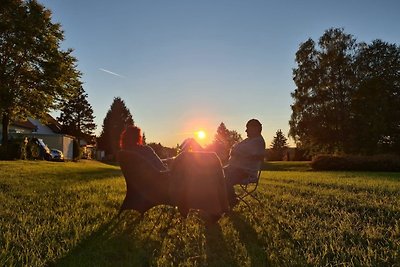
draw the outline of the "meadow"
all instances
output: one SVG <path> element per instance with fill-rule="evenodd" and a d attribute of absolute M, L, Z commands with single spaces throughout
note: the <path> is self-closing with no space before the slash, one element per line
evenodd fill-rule
<path fill-rule="evenodd" d="M 241 204 L 213 225 L 205 224 L 198 212 L 191 212 L 186 219 L 181 218 L 176 209 L 168 206 L 158 206 L 145 213 L 143 217 L 135 211 L 125 211 L 118 217 L 118 211 L 125 194 L 125 183 L 119 167 L 94 161 L 68 162 L 62 163 L 38 161 L 0 161 L 0 266 L 206 266 L 400 266 L 400 173 L 348 172 L 311 172 L 308 163 L 268 163 L 262 173 L 258 195 L 262 203 L 252 202 L 252 210 Z"/>

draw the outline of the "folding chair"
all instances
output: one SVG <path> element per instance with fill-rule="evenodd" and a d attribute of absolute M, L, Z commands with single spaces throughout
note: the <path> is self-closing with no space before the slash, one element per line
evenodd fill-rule
<path fill-rule="evenodd" d="M 237 185 L 241 188 L 239 188 L 239 193 L 237 196 L 238 200 L 244 202 L 248 208 L 252 208 L 246 199 L 247 198 L 249 197 L 255 200 L 261 205 L 261 201 L 257 198 L 256 194 L 256 190 L 258 186 L 260 178 L 261 173 L 261 169 L 257 172 L 256 176 L 253 172 L 253 174 L 249 174 L 249 177 L 245 179 L 239 184 Z"/>

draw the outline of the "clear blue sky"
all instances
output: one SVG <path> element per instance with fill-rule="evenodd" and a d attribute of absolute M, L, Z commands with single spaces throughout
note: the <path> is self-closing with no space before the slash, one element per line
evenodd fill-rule
<path fill-rule="evenodd" d="M 62 48 L 74 48 L 74 55 L 78 60 L 78 68 L 83 74 L 82 80 L 95 114 L 97 127 L 96 134 L 100 133 L 103 120 L 114 98 L 118 96 L 122 98 L 131 112 L 136 124 L 144 130 L 148 142 L 159 142 L 167 146 L 174 146 L 201 128 L 209 135 L 205 142 L 210 142 L 220 122 L 224 122 L 228 129 L 236 130 L 245 138 L 245 122 L 251 118 L 258 118 L 263 124 L 263 134 L 268 147 L 278 128 L 287 136 L 289 128 L 288 123 L 291 113 L 290 106 L 293 102 L 290 94 L 295 88 L 292 78 L 292 68 L 296 67 L 294 59 L 300 44 L 310 37 L 316 40 L 329 28 L 340 27 L 360 40 L 369 43 L 375 39 L 400 44 L 400 1 L 343 0 L 331 1 L 294 1 L 197 0 L 144 0 L 140 1 L 128 0 L 111 1 L 99 0 L 38 0 L 53 12 L 53 21 L 61 23 L 66 36 Z"/>

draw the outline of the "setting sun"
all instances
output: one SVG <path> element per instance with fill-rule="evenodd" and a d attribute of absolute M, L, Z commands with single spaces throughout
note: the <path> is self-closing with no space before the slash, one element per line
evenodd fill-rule
<path fill-rule="evenodd" d="M 204 131 L 200 130 L 201 131 L 196 132 L 197 137 L 200 139 L 204 139 L 206 137 L 206 133 Z"/>

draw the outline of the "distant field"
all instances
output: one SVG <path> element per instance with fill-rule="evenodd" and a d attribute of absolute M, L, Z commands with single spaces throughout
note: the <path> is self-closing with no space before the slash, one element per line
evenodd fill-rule
<path fill-rule="evenodd" d="M 125 211 L 118 219 L 117 212 L 125 193 L 125 182 L 118 167 L 92 161 L 62 163 L 34 161 L 0 161 L 0 266 L 20 265 L 33 266 L 53 265 L 60 266 L 303 266 L 307 265 L 322 266 L 352 265 L 361 266 L 400 266 L 400 173 L 324 172 L 311 172 L 308 163 L 267 163 L 267 171 L 263 171 L 259 195 L 263 205 L 255 204 L 251 213 L 244 205 L 239 205 L 232 213 L 222 218 L 217 225 L 206 226 L 195 211 L 184 221 L 172 207 L 162 206 L 151 209 L 142 219 L 137 212 Z"/>

